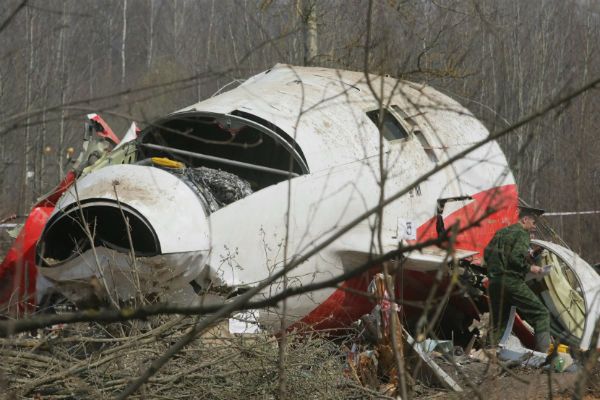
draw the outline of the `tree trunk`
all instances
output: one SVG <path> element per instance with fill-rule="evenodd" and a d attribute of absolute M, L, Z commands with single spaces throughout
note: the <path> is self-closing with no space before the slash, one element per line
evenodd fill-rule
<path fill-rule="evenodd" d="M 68 75 L 66 69 L 65 31 L 66 27 L 66 1 L 63 4 L 61 20 L 62 24 L 59 40 L 59 44 L 60 80 L 61 80 L 60 85 L 61 90 L 60 99 L 61 108 L 60 115 L 59 134 L 57 150 L 57 159 L 59 174 L 59 179 L 64 176 L 64 160 L 65 152 L 64 147 L 65 125 L 65 115 L 64 106 L 66 99 L 66 89 L 68 86 Z"/>
<path fill-rule="evenodd" d="M 303 15 L 304 31 L 304 65 L 315 65 L 318 54 L 317 29 L 317 2 L 314 0 L 305 0 L 302 11 Z"/>
<path fill-rule="evenodd" d="M 147 60 L 147 68 L 150 69 L 152 62 L 153 47 L 154 25 L 154 0 L 150 0 L 150 7 L 149 12 L 150 16 L 149 21 L 149 35 L 148 39 Z"/>
<path fill-rule="evenodd" d="M 30 192 L 31 194 L 30 180 L 33 182 L 31 174 L 31 163 L 32 149 L 30 135 L 31 135 L 30 128 L 31 120 L 30 116 L 31 106 L 31 98 L 33 67 L 33 55 L 34 51 L 33 38 L 33 17 L 31 8 L 26 8 L 26 18 L 27 40 L 29 47 L 28 64 L 26 78 L 26 86 L 25 90 L 26 100 L 26 109 L 27 115 L 26 119 L 23 162 L 22 181 L 20 191 L 20 200 L 18 205 L 19 209 L 17 213 L 22 214 L 28 210 L 31 199 Z"/>
<path fill-rule="evenodd" d="M 121 57 L 121 86 L 123 87 L 125 83 L 126 67 L 126 49 L 127 27 L 127 0 L 124 0 L 123 7 L 123 11 L 122 34 Z"/>

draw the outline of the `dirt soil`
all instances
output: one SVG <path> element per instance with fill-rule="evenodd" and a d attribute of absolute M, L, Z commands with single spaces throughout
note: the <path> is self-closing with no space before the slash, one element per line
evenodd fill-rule
<path fill-rule="evenodd" d="M 596 365 L 592 370 L 591 374 L 585 374 L 583 369 L 577 372 L 551 373 L 547 370 L 520 367 L 510 368 L 503 367 L 499 364 L 494 362 L 490 363 L 470 360 L 465 357 L 457 360 L 460 372 L 458 377 L 455 366 L 451 374 L 464 389 L 464 393 L 458 393 L 443 391 L 434 394 L 430 392 L 425 396 L 415 396 L 422 399 L 441 396 L 449 398 L 462 399 L 549 399 L 572 399 L 578 388 L 578 383 L 586 376 L 587 383 L 583 395 L 583 399 L 600 399 L 600 366 Z M 438 363 L 449 373 L 450 368 L 437 358 Z"/>

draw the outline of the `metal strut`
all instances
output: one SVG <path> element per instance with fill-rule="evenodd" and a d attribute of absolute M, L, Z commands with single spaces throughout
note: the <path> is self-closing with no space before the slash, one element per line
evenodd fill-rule
<path fill-rule="evenodd" d="M 299 174 L 289 171 L 257 165 L 228 159 L 184 150 L 154 144 L 140 143 L 139 145 L 143 147 L 170 152 L 177 154 L 188 156 L 194 158 L 212 161 L 234 166 L 250 169 L 281 175 L 293 177 L 297 177 Z"/>

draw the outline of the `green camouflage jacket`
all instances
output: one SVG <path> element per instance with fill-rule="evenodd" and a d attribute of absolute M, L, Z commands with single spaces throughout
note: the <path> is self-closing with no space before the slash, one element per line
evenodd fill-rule
<path fill-rule="evenodd" d="M 502 276 L 515 277 L 523 279 L 529 270 L 529 265 L 527 258 L 530 242 L 530 236 L 520 223 L 516 223 L 500 230 L 496 233 L 485 249 L 484 254 L 484 260 L 488 270 L 487 274 L 490 279 L 496 279 Z"/>

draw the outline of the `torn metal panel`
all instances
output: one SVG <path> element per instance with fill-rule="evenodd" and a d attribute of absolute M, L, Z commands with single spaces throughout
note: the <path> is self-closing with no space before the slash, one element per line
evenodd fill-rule
<path fill-rule="evenodd" d="M 457 249 L 452 252 L 436 246 L 428 246 L 418 251 L 416 250 L 407 253 L 404 260 L 402 262 L 403 267 L 410 270 L 425 271 L 433 271 L 438 270 L 442 266 L 448 264 L 453 258 L 458 260 L 470 257 L 479 253 L 476 251 Z"/>
<path fill-rule="evenodd" d="M 90 130 L 95 130 L 97 135 L 111 141 L 115 145 L 119 145 L 120 141 L 110 127 L 97 113 L 92 113 L 87 115 L 88 122 Z"/>
<path fill-rule="evenodd" d="M 135 122 L 133 122 L 130 126 L 128 130 L 126 132 L 124 136 L 114 150 L 116 150 L 128 143 L 134 141 L 137 137 L 140 131 L 140 130 Z"/>
<path fill-rule="evenodd" d="M 189 283 L 200 274 L 207 255 L 205 251 L 201 251 L 165 254 L 151 257 L 137 257 L 133 259 L 125 253 L 103 247 L 98 247 L 93 250 L 87 250 L 77 257 L 64 262 L 39 268 L 41 274 L 70 301 L 81 306 L 96 306 L 100 304 L 114 304 L 142 298 L 183 305 L 190 305 L 197 301 L 197 297 Z"/>

